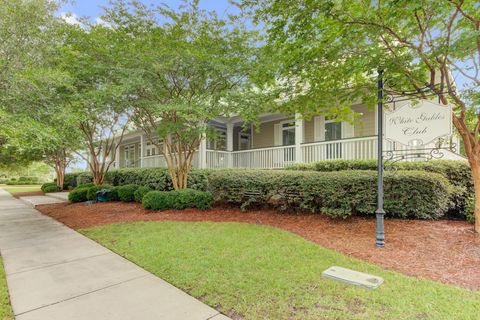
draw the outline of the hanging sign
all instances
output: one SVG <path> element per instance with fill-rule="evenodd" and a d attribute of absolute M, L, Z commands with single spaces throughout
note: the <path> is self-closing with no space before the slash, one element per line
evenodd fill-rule
<path fill-rule="evenodd" d="M 443 105 L 426 100 L 422 100 L 418 103 L 414 104 L 411 102 L 392 112 L 386 114 L 385 119 L 385 138 L 392 141 L 407 145 L 416 147 L 428 144 L 443 136 L 452 135 L 452 113 L 451 106 Z"/>

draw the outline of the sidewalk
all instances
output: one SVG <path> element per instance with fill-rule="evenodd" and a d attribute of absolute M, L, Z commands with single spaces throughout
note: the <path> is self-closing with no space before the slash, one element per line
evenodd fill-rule
<path fill-rule="evenodd" d="M 16 199 L 0 188 L 0 251 L 3 258 L 12 305 L 17 320 L 148 320 L 152 319 L 204 320 L 208 319 L 217 320 L 229 319 L 215 310 L 93 241 L 50 218 L 42 215 L 26 203 Z"/>

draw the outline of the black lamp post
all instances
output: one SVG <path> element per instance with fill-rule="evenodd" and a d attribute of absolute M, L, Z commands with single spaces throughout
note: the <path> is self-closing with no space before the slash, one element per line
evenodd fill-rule
<path fill-rule="evenodd" d="M 377 117 L 378 138 L 377 145 L 378 155 L 377 153 L 378 169 L 377 192 L 377 210 L 375 211 L 376 217 L 376 246 L 379 248 L 383 248 L 385 245 L 384 226 L 384 218 L 385 212 L 383 208 L 383 70 L 378 70 L 378 94 Z"/>

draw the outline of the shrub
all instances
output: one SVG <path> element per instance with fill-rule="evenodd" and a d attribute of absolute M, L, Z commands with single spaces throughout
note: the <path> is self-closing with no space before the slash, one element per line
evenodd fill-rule
<path fill-rule="evenodd" d="M 140 187 L 137 185 L 129 184 L 131 185 L 125 185 L 116 187 L 116 188 L 118 195 L 118 199 L 121 201 L 127 202 L 131 202 L 135 200 L 135 195 L 134 197 L 135 191 Z"/>
<path fill-rule="evenodd" d="M 84 202 L 90 200 L 95 200 L 96 196 L 96 191 L 103 189 L 111 189 L 112 191 L 109 197 L 109 200 L 116 200 L 117 198 L 116 191 L 114 187 L 110 186 L 97 186 L 91 183 L 84 184 L 78 185 L 75 189 L 70 192 L 68 197 L 70 202 Z"/>
<path fill-rule="evenodd" d="M 311 212 L 320 213 L 333 217 L 346 217 L 352 214 L 373 215 L 376 208 L 376 172 L 365 170 L 356 170 L 333 172 L 316 172 L 241 170 L 223 170 L 210 173 L 209 181 L 210 190 L 214 195 L 217 201 L 240 205 L 244 208 L 253 205 L 268 205 L 276 207 L 282 210 L 303 210 Z M 431 219 L 442 217 L 447 210 L 452 187 L 446 178 L 439 174 L 416 171 L 400 171 L 393 173 L 385 173 L 385 192 L 384 205 L 388 217 L 410 218 Z"/>
<path fill-rule="evenodd" d="M 471 223 L 475 223 L 474 208 L 475 210 L 475 200 L 474 196 L 469 196 L 466 202 L 465 211 L 466 220 Z"/>
<path fill-rule="evenodd" d="M 143 197 L 142 204 L 144 208 L 148 209 L 159 210 L 174 209 L 197 208 L 203 210 L 210 208 L 213 201 L 212 193 L 190 189 L 184 189 L 186 190 L 174 191 L 150 191 Z"/>
<path fill-rule="evenodd" d="M 466 161 L 442 160 L 433 160 L 429 161 L 403 162 L 398 162 L 392 165 L 398 170 L 417 170 L 431 172 L 440 174 L 447 178 L 453 187 L 449 205 L 449 215 L 458 218 L 464 218 L 465 206 L 468 196 L 473 193 L 473 183 L 471 175 L 471 169 Z M 332 171 L 353 170 L 377 170 L 377 164 L 376 160 L 329 160 L 305 164 L 297 164 L 289 166 L 286 170 L 313 171 L 328 172 Z"/>
<path fill-rule="evenodd" d="M 70 189 L 75 189 L 73 188 L 77 187 L 77 178 L 80 173 L 81 172 L 78 172 L 74 173 L 66 173 L 64 179 L 63 189 L 67 190 Z"/>
<path fill-rule="evenodd" d="M 58 187 L 56 183 L 52 182 L 48 183 L 44 183 L 41 187 L 41 190 L 46 193 L 54 192 L 58 192 L 61 191 L 59 187 Z"/>
<path fill-rule="evenodd" d="M 18 180 L 20 181 L 13 180 L 11 180 L 5 183 L 8 185 L 36 185 L 39 183 L 35 181 L 24 181 Z"/>
<path fill-rule="evenodd" d="M 77 187 L 69 193 L 68 197 L 69 201 L 74 202 L 83 202 L 87 201 L 87 193 L 89 189 L 89 187 L 79 188 Z"/>
<path fill-rule="evenodd" d="M 90 183 L 94 182 L 93 181 L 93 178 L 90 172 L 82 172 L 78 174 L 76 178 L 76 184 L 79 185 Z"/>
<path fill-rule="evenodd" d="M 134 193 L 134 198 L 135 202 L 142 203 L 143 198 L 145 194 L 151 191 L 154 191 L 150 188 L 145 186 L 139 186 L 135 192 Z"/>
<path fill-rule="evenodd" d="M 169 191 L 174 189 L 167 169 L 161 168 L 125 168 L 110 171 L 106 174 L 105 181 L 115 186 L 126 185 L 132 184 L 149 187 L 152 189 L 162 191 Z M 208 170 L 192 170 L 189 174 L 187 183 L 189 188 L 200 190 L 207 190 L 207 178 Z"/>
<path fill-rule="evenodd" d="M 27 181 L 38 182 L 39 180 L 39 178 L 34 176 L 20 176 L 18 180 L 21 181 Z"/>

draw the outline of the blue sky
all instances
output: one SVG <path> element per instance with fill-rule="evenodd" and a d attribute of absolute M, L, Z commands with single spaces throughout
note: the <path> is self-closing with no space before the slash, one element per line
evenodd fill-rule
<path fill-rule="evenodd" d="M 101 6 L 105 6 L 108 4 L 108 0 L 78 0 L 64 6 L 60 9 L 60 13 L 69 12 L 73 13 L 78 16 L 87 16 L 94 20 L 101 14 Z M 203 8 L 209 10 L 216 10 L 220 17 L 225 13 L 234 13 L 239 12 L 237 8 L 229 3 L 228 0 L 201 0 L 199 5 Z M 160 3 L 164 3 L 173 8 L 177 7 L 183 2 L 180 0 L 164 0 L 160 1 L 148 0 L 140 0 L 144 3 L 150 5 L 159 5 Z"/>

